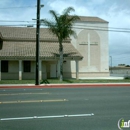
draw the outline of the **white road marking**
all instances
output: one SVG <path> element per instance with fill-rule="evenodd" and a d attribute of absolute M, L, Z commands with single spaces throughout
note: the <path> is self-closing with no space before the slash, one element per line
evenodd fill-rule
<path fill-rule="evenodd" d="M 19 103 L 33 103 L 46 102 L 64 102 L 69 100 L 65 99 L 53 99 L 51 100 L 25 100 L 21 101 L 23 100 L 13 101 L 6 101 L 0 102 L 0 104 L 11 104 L 16 103 L 14 104 Z"/>
<path fill-rule="evenodd" d="M 4 94 L 0 94 L 0 96 L 8 96 L 21 95 L 44 95 L 42 94 L 46 95 L 51 93 L 47 92 L 39 93 L 35 93 L 29 92 L 31 93 L 16 93 Z"/>
<path fill-rule="evenodd" d="M 71 117 L 81 117 L 94 116 L 94 114 L 92 113 L 90 114 L 83 114 L 69 115 L 64 115 L 50 116 L 38 116 L 28 117 L 24 117 L 10 118 L 1 118 L 0 120 L 3 121 L 17 120 L 23 120 L 36 119 L 41 119 L 54 118 L 58 118 Z"/>

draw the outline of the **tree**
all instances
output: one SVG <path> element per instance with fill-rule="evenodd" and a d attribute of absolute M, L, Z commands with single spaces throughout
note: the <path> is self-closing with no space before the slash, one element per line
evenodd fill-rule
<path fill-rule="evenodd" d="M 64 10 L 61 15 L 57 14 L 55 11 L 51 10 L 50 9 L 50 13 L 54 19 L 54 21 L 50 20 L 46 20 L 46 19 L 43 21 L 45 25 L 47 25 L 48 26 L 50 31 L 55 35 L 57 36 L 59 44 L 59 48 L 60 62 L 60 81 L 64 80 L 63 79 L 63 46 L 62 44 L 65 39 L 69 38 L 69 36 L 75 33 L 72 29 L 73 23 L 80 18 L 76 15 L 70 16 L 70 14 L 69 16 L 70 12 L 75 11 L 74 8 L 70 7 L 69 7 L 65 9 Z"/>

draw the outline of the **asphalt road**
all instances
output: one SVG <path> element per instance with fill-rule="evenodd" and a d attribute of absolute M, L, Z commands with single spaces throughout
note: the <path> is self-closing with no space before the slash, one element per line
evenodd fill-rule
<path fill-rule="evenodd" d="M 130 120 L 130 87 L 100 87 L 96 88 L 95 87 L 91 88 L 53 88 L 31 89 L 0 89 L 0 130 L 119 130 L 117 126 L 118 120 L 122 118 L 126 121 Z"/>

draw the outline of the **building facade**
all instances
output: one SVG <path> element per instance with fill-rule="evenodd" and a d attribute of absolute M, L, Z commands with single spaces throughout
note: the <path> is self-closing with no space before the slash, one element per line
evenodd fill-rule
<path fill-rule="evenodd" d="M 80 17 L 80 21 L 76 22 L 74 26 L 74 29 L 77 35 L 76 37 L 71 37 L 73 46 L 79 51 L 84 58 L 83 59 L 80 63 L 79 61 L 79 77 L 105 77 L 109 76 L 109 55 L 108 30 L 108 22 L 102 19 L 95 17 Z"/>
<path fill-rule="evenodd" d="M 78 78 L 93 77 L 97 77 L 109 76 L 108 42 L 108 32 L 102 30 L 98 28 L 100 27 L 105 28 L 107 31 L 108 27 L 108 22 L 97 17 L 80 17 L 80 20 L 75 23 L 73 27 L 77 35 L 69 37 L 71 38 L 66 40 L 63 42 L 64 51 L 63 74 L 64 78 Z M 27 79 L 35 79 L 35 67 L 36 37 L 36 28 L 10 27 L 0 27 L 0 80 L 5 79 L 16 79 L 20 80 Z M 58 39 L 46 28 L 40 28 L 40 48 L 39 75 L 40 79 L 55 78 L 59 77 L 59 48 Z"/>

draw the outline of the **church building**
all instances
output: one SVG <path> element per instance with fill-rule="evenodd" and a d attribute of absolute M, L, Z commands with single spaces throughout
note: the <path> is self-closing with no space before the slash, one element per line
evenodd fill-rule
<path fill-rule="evenodd" d="M 65 40 L 63 43 L 64 58 L 63 63 L 63 78 L 75 78 L 80 79 L 78 78 L 95 77 L 109 77 L 109 56 L 108 51 L 109 53 L 108 42 L 108 22 L 100 18 L 96 17 L 90 17 L 80 16 L 80 20 L 79 20 L 74 24 L 73 29 L 76 33 L 74 36 L 70 36 L 70 39 Z M 24 27 L 14 27 L 0 26 L 0 80 L 9 79 L 23 80 L 26 79 L 35 79 L 35 67 L 36 61 L 35 63 L 36 55 L 36 28 Z M 59 78 L 59 45 L 57 37 L 50 32 L 48 28 L 42 28 L 41 26 L 40 30 L 39 59 L 39 74 L 40 80 L 44 79 L 53 78 Z"/>

